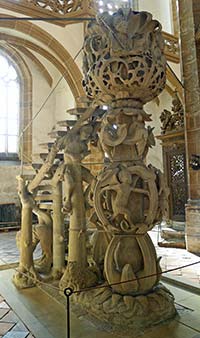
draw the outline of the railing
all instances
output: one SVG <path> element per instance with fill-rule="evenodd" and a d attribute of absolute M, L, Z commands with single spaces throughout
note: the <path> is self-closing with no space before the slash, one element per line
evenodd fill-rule
<path fill-rule="evenodd" d="M 96 12 L 95 7 L 96 9 L 96 2 L 92 0 L 17 0 L 19 1 L 13 0 L 0 0 L 0 8 L 11 10 L 25 15 L 38 18 L 40 17 L 48 18 L 54 20 L 48 21 L 61 26 L 73 23 L 73 18 L 75 19 L 74 22 L 75 22 L 77 17 L 83 17 L 81 18 L 90 17 L 94 17 Z M 56 18 L 61 19 L 63 20 L 56 20 Z M 62 19 L 70 19 L 68 21 Z"/>
<path fill-rule="evenodd" d="M 167 60 L 172 62 L 179 63 L 180 61 L 180 55 L 179 42 L 178 37 L 175 36 L 166 32 L 163 32 L 163 34 L 165 42 L 165 54 L 167 58 Z"/>

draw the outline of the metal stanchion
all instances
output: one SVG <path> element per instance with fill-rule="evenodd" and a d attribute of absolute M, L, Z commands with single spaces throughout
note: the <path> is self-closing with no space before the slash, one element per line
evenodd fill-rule
<path fill-rule="evenodd" d="M 70 297 L 73 293 L 73 289 L 69 288 L 66 288 L 64 291 L 64 293 L 66 297 L 67 301 L 67 305 L 66 310 L 67 310 L 66 319 L 66 338 L 70 338 Z"/>

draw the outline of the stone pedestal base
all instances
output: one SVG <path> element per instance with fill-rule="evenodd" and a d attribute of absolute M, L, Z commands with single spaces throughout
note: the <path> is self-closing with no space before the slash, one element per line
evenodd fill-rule
<path fill-rule="evenodd" d="M 76 306 L 78 311 L 82 310 L 89 316 L 89 319 L 110 330 L 118 332 L 128 333 L 130 331 L 133 337 L 137 337 L 139 333 L 145 329 L 155 325 L 159 324 L 176 316 L 176 310 L 174 304 L 174 297 L 163 285 L 159 284 L 152 292 L 146 295 L 131 296 L 131 295 L 124 296 L 112 292 L 111 288 L 106 287 L 97 289 L 92 291 L 82 292 L 78 295 L 73 296 L 75 310 L 76 312 Z"/>
<path fill-rule="evenodd" d="M 188 251 L 196 254 L 200 254 L 200 201 L 197 202 L 199 202 L 196 206 L 193 200 L 193 203 L 186 206 L 186 247 Z"/>
<path fill-rule="evenodd" d="M 24 269 L 26 268 L 21 268 L 21 272 L 19 267 L 19 271 L 15 273 L 12 279 L 13 282 L 15 286 L 19 289 L 30 288 L 36 286 L 37 280 L 40 280 L 39 276 L 35 270 L 34 267 L 31 267 L 30 270 Z"/>

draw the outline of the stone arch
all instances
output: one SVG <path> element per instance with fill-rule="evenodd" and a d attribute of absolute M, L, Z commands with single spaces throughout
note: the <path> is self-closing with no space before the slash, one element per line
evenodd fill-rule
<path fill-rule="evenodd" d="M 31 50 L 37 53 L 45 58 L 54 65 L 57 69 L 63 76 L 63 77 L 67 82 L 68 84 L 68 77 L 66 73 L 66 69 L 62 63 L 62 62 L 57 59 L 54 55 L 35 43 L 26 39 L 19 37 L 14 36 L 6 33 L 1 33 L 0 36 L 0 40 L 5 41 L 10 45 L 11 45 L 15 48 L 20 49 L 25 48 L 27 52 L 28 51 Z"/>
<path fill-rule="evenodd" d="M 7 28 L 10 30 L 14 30 L 22 33 L 28 35 L 28 36 L 37 40 L 46 46 L 54 52 L 56 56 L 60 59 L 65 67 L 66 71 L 66 75 L 68 84 L 76 100 L 79 97 L 84 95 L 84 91 L 81 84 L 82 80 L 82 74 L 79 68 L 74 60 L 67 50 L 50 34 L 43 29 L 36 25 L 28 21 L 18 21 L 13 20 L 14 17 L 6 14 L 1 14 L 0 17 L 2 16 L 8 18 L 13 18 L 10 20 L 4 20 L 0 21 L 0 28 Z"/>

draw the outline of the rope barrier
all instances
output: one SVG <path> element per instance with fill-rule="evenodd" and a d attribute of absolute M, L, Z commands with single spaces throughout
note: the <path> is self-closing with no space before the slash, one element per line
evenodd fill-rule
<path fill-rule="evenodd" d="M 93 228 L 88 228 L 90 229 L 84 229 L 84 232 L 88 232 L 89 233 L 93 232 L 104 233 L 109 233 L 113 234 L 113 231 L 109 230 L 105 230 L 101 229 L 101 230 Z M 157 233 L 159 236 L 160 237 L 162 231 L 170 231 L 171 228 L 167 228 L 163 230 L 162 229 L 158 227 L 158 230 L 153 230 L 155 229 L 147 230 L 152 233 Z M 140 234 L 127 234 L 119 233 L 120 236 L 126 236 L 128 235 L 137 237 L 146 235 L 144 233 Z M 83 231 L 77 228 L 78 229 L 74 228 L 76 229 L 66 229 L 67 232 L 74 231 L 76 231 L 78 232 Z M 200 237 L 200 235 L 196 234 L 191 234 L 188 236 L 196 238 Z M 176 231 L 180 233 L 182 231 Z M 183 234 L 184 236 L 185 234 L 182 230 Z M 157 237 L 157 242 L 158 240 L 158 235 Z M 173 230 L 171 233 L 173 234 Z"/>
<path fill-rule="evenodd" d="M 110 287 L 128 283 L 146 279 L 149 278 L 161 275 L 189 267 L 199 264 L 200 264 L 200 260 L 196 262 L 190 263 L 185 265 L 179 266 L 175 268 L 165 270 L 157 273 L 144 276 L 128 280 L 121 282 L 115 282 L 117 283 L 99 285 L 81 289 L 77 290 L 74 290 L 71 288 L 72 292 L 73 291 L 72 294 L 79 294 L 82 292 L 86 292 L 97 289 L 101 289 L 106 287 L 110 288 Z M 55 290 L 60 291 L 60 288 L 56 287 L 51 284 L 46 283 L 40 280 L 36 280 L 35 277 L 31 277 L 28 273 L 22 272 L 18 269 L 13 267 L 11 263 L 7 263 L 4 259 L 1 258 L 1 260 L 11 268 L 22 275 L 31 279 L 37 283 L 39 285 L 43 285 L 51 288 Z M 69 289 L 67 287 L 64 291 L 64 293 L 66 289 Z"/>
<path fill-rule="evenodd" d="M 71 333 L 70 316 L 70 297 L 74 294 L 79 294 L 82 292 L 87 292 L 93 290 L 109 287 L 132 282 L 161 275 L 164 274 L 189 267 L 199 264 L 200 264 L 200 261 L 192 263 L 186 265 L 180 266 L 176 268 L 166 270 L 158 273 L 140 277 L 136 279 L 132 279 L 121 282 L 116 283 L 99 285 L 92 287 L 85 288 L 78 290 L 72 290 L 74 289 L 68 287 L 63 290 L 64 294 L 66 298 L 66 327 L 67 325 L 66 336 L 68 338 L 70 338 Z M 45 283 L 41 281 L 36 281 L 34 277 L 32 279 L 38 284 L 47 286 L 56 291 L 60 292 L 60 289 L 47 283 Z M 16 271 L 27 277 L 31 279 L 31 276 L 18 270 L 19 269 L 13 269 Z M 181 322 L 182 321 L 176 321 L 186 326 L 187 326 L 187 325 Z M 199 332 L 198 330 L 194 329 L 194 331 Z M 188 326 L 188 327 L 193 328 L 189 326 Z"/>
<path fill-rule="evenodd" d="M 133 282 L 146 279 L 149 278 L 154 277 L 168 273 L 189 267 L 193 266 L 194 265 L 200 264 L 200 261 L 196 262 L 185 265 L 175 268 L 169 269 L 164 271 L 158 272 L 154 274 L 144 276 L 128 280 L 120 282 L 118 282 L 110 284 L 106 284 L 93 287 L 84 288 L 79 290 L 73 290 L 73 294 L 78 294 L 82 292 L 86 292 L 97 289 L 103 289 L 101 288 L 116 286 Z"/>
<path fill-rule="evenodd" d="M 73 17 L 69 18 L 65 17 L 0 17 L 0 21 L 68 21 L 72 22 L 79 21 L 96 21 L 96 18 L 94 17 Z"/>

